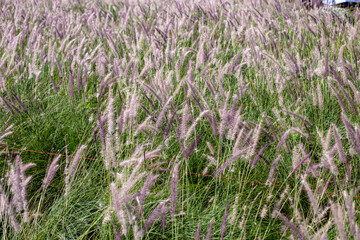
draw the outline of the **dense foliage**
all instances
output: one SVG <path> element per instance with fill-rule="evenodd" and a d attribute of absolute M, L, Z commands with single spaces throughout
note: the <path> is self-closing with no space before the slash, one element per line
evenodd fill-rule
<path fill-rule="evenodd" d="M 282 0 L 228 1 L 213 0 L 99 1 L 35 0 L 23 1 L 0 0 L 0 108 L 1 130 L 0 233 L 3 239 L 291 239 L 360 239 L 358 202 L 360 150 L 360 82 L 359 9 L 343 11 L 324 7 L 308 9 L 302 3 Z"/>

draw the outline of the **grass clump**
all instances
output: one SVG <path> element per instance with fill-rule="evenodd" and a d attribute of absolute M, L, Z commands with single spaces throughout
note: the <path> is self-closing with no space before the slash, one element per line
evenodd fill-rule
<path fill-rule="evenodd" d="M 6 0 L 1 3 L 0 46 L 0 109 L 1 129 L 0 234 L 3 239 L 253 239 L 359 239 L 357 204 L 360 146 L 359 113 L 358 20 L 358 9 L 341 14 L 328 8 L 309 8 L 289 1 L 257 1 L 252 4 L 240 0 L 226 1 L 146 1 L 134 2 L 82 1 L 67 3 L 57 1 L 11 2 Z"/>

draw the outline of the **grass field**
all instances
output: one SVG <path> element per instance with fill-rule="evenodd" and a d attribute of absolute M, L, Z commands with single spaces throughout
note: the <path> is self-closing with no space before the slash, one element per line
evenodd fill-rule
<path fill-rule="evenodd" d="M 214 0 L 100 1 L 35 0 L 27 1 L 0 0 L 0 142 L 0 218 L 2 239 L 289 239 L 360 239 L 359 221 L 360 159 L 360 81 L 359 9 L 344 10 L 325 8 L 307 9 L 298 2 L 281 0 L 227 1 Z"/>

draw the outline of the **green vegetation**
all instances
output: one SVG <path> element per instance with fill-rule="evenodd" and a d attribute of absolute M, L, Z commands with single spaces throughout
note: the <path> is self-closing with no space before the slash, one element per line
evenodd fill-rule
<path fill-rule="evenodd" d="M 4 0 L 0 6 L 0 109 L 1 129 L 0 233 L 2 239 L 194 239 L 331 239 L 360 239 L 358 206 L 360 141 L 359 46 L 359 10 L 334 12 L 331 8 L 309 9 L 292 2 L 277 0 L 248 2 L 239 0 L 225 1 L 120 1 L 116 3 L 88 0 L 65 3 L 59 1 L 15 2 Z"/>

